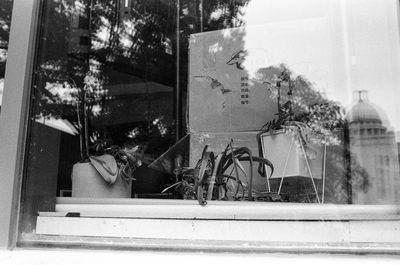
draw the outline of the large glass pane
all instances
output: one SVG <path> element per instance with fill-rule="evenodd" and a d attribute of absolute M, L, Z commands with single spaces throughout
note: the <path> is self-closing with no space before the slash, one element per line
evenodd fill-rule
<path fill-rule="evenodd" d="M 29 220 L 36 211 L 54 210 L 55 196 L 71 196 L 71 189 L 74 196 L 83 197 L 129 197 L 139 194 L 154 194 L 162 196 L 161 192 L 166 183 L 170 183 L 169 176 L 147 167 L 156 158 L 172 146 L 176 138 L 175 120 L 176 102 L 175 92 L 176 88 L 176 5 L 174 1 L 122 1 L 43 1 L 33 90 L 25 185 L 23 200 L 23 213 Z M 96 175 L 94 179 L 80 179 L 79 174 L 72 171 L 75 163 L 77 171 Z M 103 191 L 116 175 L 115 169 L 120 173 L 111 191 Z M 102 168 L 104 175 L 100 176 L 92 163 Z M 122 165 L 128 157 L 132 159 Z M 107 153 L 106 157 L 96 158 Z M 132 186 L 133 177 L 136 184 Z M 71 177 L 76 181 L 72 184 Z M 27 225 L 29 231 L 30 220 Z"/>
<path fill-rule="evenodd" d="M 49 0 L 43 2 L 32 92 L 29 133 L 22 202 L 23 231 L 33 231 L 37 211 L 54 211 L 56 197 L 196 199 L 203 205 L 206 200 L 239 201 L 353 204 L 395 204 L 399 201 L 400 181 L 398 144 L 400 81 L 399 9 L 397 0 L 366 0 L 361 3 L 355 0 L 235 0 L 174 0 L 66 1 Z"/>
<path fill-rule="evenodd" d="M 1 110 L 1 105 L 4 86 L 4 82 L 6 62 L 7 57 L 8 43 L 10 30 L 12 11 L 13 0 L 0 0 L 0 108 Z"/>
<path fill-rule="evenodd" d="M 189 76 L 188 91 L 189 131 L 191 135 L 190 162 L 194 166 L 205 143 L 219 153 L 232 137 L 235 145 L 249 147 L 254 154 L 259 154 L 273 163 L 275 171 L 269 179 L 262 178 L 254 166 L 252 183 L 248 174 L 244 181 L 249 185 L 253 184 L 254 196 L 262 200 L 351 204 L 375 204 L 396 203 L 399 199 L 399 164 L 397 126 L 399 69 L 399 30 L 398 1 L 367 1 L 362 4 L 358 1 L 260 1 L 199 1 L 197 8 L 183 2 L 181 9 L 190 32 L 182 39 L 189 39 Z M 250 197 L 249 187 L 244 187 L 244 192 L 234 195 L 241 199 Z"/>

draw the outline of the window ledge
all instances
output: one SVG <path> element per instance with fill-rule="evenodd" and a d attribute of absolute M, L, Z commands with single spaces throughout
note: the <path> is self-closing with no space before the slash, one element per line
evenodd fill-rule
<path fill-rule="evenodd" d="M 56 213 L 40 213 L 41 216 L 65 216 L 69 213 L 79 213 L 79 217 L 134 218 L 167 219 L 230 220 L 292 220 L 336 221 L 355 220 L 400 220 L 400 206 L 396 205 L 345 205 L 323 204 L 283 203 L 272 202 L 224 201 L 208 201 L 207 205 L 203 207 L 199 205 L 197 201 L 189 200 L 169 200 L 147 199 L 105 199 L 83 198 L 62 198 L 58 197 L 56 205 Z"/>
<path fill-rule="evenodd" d="M 400 222 L 398 205 L 331 205 L 309 204 L 269 203 L 211 201 L 204 207 L 198 205 L 196 201 L 133 199 L 91 199 L 61 198 L 57 200 L 56 212 L 41 212 L 37 218 L 36 235 L 47 236 L 98 238 L 116 238 L 137 239 L 144 238 L 156 240 L 187 240 L 260 242 L 267 243 L 277 242 L 295 244 L 302 243 L 311 244 L 336 244 L 345 246 L 355 244 L 400 244 Z"/>
<path fill-rule="evenodd" d="M 372 254 L 387 255 L 400 254 L 400 243 L 336 243 L 324 244 L 318 243 L 290 242 L 252 242 L 240 240 L 236 241 L 220 240 L 199 240 L 165 239 L 124 238 L 102 237 L 59 236 L 58 236 L 31 234 L 21 234 L 21 242 L 19 248 L 46 247 L 52 246 L 54 248 L 64 247 L 80 249 L 104 249 L 127 250 L 158 251 L 216 253 L 225 253 L 229 252 L 238 254 L 243 253 L 281 253 L 306 254 L 324 253 L 339 254 Z"/>

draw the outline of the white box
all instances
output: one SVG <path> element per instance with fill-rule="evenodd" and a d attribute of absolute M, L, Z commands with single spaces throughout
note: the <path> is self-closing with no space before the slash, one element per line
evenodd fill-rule
<path fill-rule="evenodd" d="M 295 135 L 287 133 L 281 130 L 274 133 L 266 133 L 261 135 L 261 146 L 264 158 L 266 158 L 272 162 L 274 166 L 274 172 L 271 178 L 292 177 L 310 177 L 310 175 L 305 158 L 305 156 L 300 144 Z M 323 147 L 315 144 L 309 144 L 303 148 L 305 148 L 309 165 L 314 179 L 321 179 L 323 171 Z M 285 168 L 286 160 L 287 160 L 286 170 Z"/>

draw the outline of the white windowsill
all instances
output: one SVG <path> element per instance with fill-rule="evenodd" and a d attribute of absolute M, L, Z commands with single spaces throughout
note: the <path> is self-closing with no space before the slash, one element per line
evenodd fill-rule
<path fill-rule="evenodd" d="M 174 219 L 194 219 L 235 220 L 299 220 L 330 221 L 334 220 L 338 221 L 351 220 L 400 220 L 400 206 L 396 205 L 347 205 L 325 204 L 281 203 L 274 202 L 222 201 L 208 201 L 207 205 L 203 207 L 199 205 L 197 201 L 191 200 L 171 200 L 149 199 L 105 199 L 83 198 L 64 198 L 58 197 L 56 203 L 56 213 L 41 213 L 41 216 L 64 216 L 68 213 L 79 213 L 81 217 L 102 217 L 135 218 Z"/>
<path fill-rule="evenodd" d="M 211 201 L 204 207 L 198 205 L 197 201 L 134 199 L 97 199 L 57 198 L 56 212 L 41 212 L 37 218 L 36 235 L 32 237 L 25 235 L 26 239 L 38 238 L 43 241 L 54 240 L 54 235 L 73 242 L 78 238 L 93 238 L 97 243 L 99 238 L 135 240 L 145 239 L 152 240 L 183 240 L 213 242 L 240 242 L 239 245 L 255 243 L 279 246 L 284 250 L 287 244 L 292 244 L 290 248 L 295 249 L 298 244 L 307 244 L 306 248 L 319 246 L 323 248 L 328 244 L 329 248 L 345 250 L 356 244 L 369 244 L 382 249 L 382 244 L 396 251 L 400 250 L 400 220 L 399 207 L 395 205 L 335 205 L 252 202 L 231 202 Z M 365 246 L 355 248 L 359 250 Z"/>

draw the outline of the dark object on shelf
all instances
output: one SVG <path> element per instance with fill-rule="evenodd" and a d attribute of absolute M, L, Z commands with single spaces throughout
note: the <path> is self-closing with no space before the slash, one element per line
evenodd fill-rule
<path fill-rule="evenodd" d="M 178 182 L 167 188 L 163 192 L 173 188 L 181 194 L 184 199 L 197 199 L 202 206 L 206 205 L 208 200 L 247 200 L 251 201 L 255 199 L 273 201 L 282 199 L 267 192 L 258 192 L 253 189 L 253 163 L 260 163 L 259 172 L 261 176 L 267 177 L 267 168 L 269 168 L 269 175 L 272 175 L 274 168 L 272 164 L 269 160 L 251 155 L 251 151 L 246 147 L 242 147 L 238 148 L 233 146 L 233 140 L 231 142 L 224 151 L 216 156 L 213 152 L 207 152 L 208 146 L 203 149 L 202 156 L 194 168 L 180 168 L 176 171 L 179 178 Z M 248 170 L 246 171 L 243 164 L 248 162 Z"/>
<path fill-rule="evenodd" d="M 166 174 L 173 175 L 174 166 L 175 160 L 180 156 L 182 161 L 181 160 L 182 166 L 187 167 L 189 163 L 189 141 L 190 135 L 188 134 L 181 139 L 171 147 L 159 157 L 151 163 L 148 167 L 152 169 L 166 173 Z"/>

